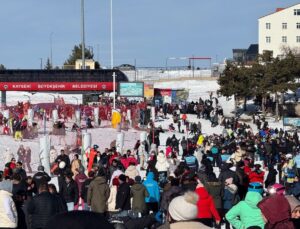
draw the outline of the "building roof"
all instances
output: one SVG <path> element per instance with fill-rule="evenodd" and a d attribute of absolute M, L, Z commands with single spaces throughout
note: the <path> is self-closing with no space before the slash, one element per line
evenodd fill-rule
<path fill-rule="evenodd" d="M 258 44 L 251 44 L 248 49 L 246 53 L 246 55 L 257 55 L 258 53 Z"/>
<path fill-rule="evenodd" d="M 258 19 L 260 19 L 271 15 L 285 10 L 293 7 L 299 4 L 300 4 L 300 3 L 296 3 L 298 4 L 294 4 L 288 7 L 284 8 L 276 8 L 276 11 L 263 16 Z"/>

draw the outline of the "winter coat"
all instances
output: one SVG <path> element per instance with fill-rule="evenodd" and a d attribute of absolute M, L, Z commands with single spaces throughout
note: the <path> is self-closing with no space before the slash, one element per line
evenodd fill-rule
<path fill-rule="evenodd" d="M 226 218 L 229 222 L 234 228 L 239 229 L 247 228 L 253 226 L 258 226 L 263 229 L 264 229 L 264 221 L 262 217 L 261 211 L 257 206 L 258 203 L 262 200 L 262 196 L 258 193 L 249 191 L 251 192 L 247 192 L 246 196 L 244 201 L 240 201 L 237 205 L 233 206 L 226 215 Z"/>
<path fill-rule="evenodd" d="M 108 201 L 107 200 L 108 206 L 108 211 L 111 212 L 117 211 L 116 206 L 116 199 L 117 191 L 117 187 L 118 186 L 114 185 L 110 187 L 110 195 Z"/>
<path fill-rule="evenodd" d="M 125 172 L 125 175 L 129 177 L 129 178 L 134 180 L 136 176 L 139 176 L 139 173 L 136 167 L 137 166 L 132 165 L 128 166 L 128 167 Z"/>
<path fill-rule="evenodd" d="M 199 199 L 197 203 L 198 211 L 197 219 L 198 218 L 206 218 L 210 219 L 213 217 L 214 217 L 216 221 L 220 221 L 221 219 L 215 207 L 215 205 L 213 199 L 204 187 L 201 187 L 197 188 L 196 191 L 195 191 L 199 197 Z"/>
<path fill-rule="evenodd" d="M 158 172 L 164 172 L 168 171 L 169 166 L 166 156 L 165 157 L 164 153 L 159 153 L 157 157 L 157 161 L 155 167 L 156 168 Z"/>
<path fill-rule="evenodd" d="M 31 215 L 32 223 L 31 221 L 32 227 L 33 229 L 38 228 L 45 228 L 46 225 L 48 220 L 53 216 L 59 213 L 60 211 L 60 205 L 55 196 L 48 192 L 42 192 L 36 196 L 28 203 L 27 210 L 29 215 Z"/>
<path fill-rule="evenodd" d="M 170 203 L 173 198 L 178 196 L 178 194 L 179 196 L 182 190 L 180 187 L 176 186 L 171 186 L 171 187 L 168 191 L 164 192 L 163 192 L 162 196 L 161 205 L 161 209 L 166 212 L 168 211 L 168 208 Z"/>
<path fill-rule="evenodd" d="M 84 201 L 86 204 L 87 202 L 88 189 L 90 184 L 93 179 L 89 178 L 82 184 L 81 191 L 81 197 Z"/>
<path fill-rule="evenodd" d="M 16 207 L 14 202 L 12 198 L 12 193 L 4 190 L 0 190 L 0 228 L 17 228 L 18 221 L 18 217 Z"/>
<path fill-rule="evenodd" d="M 251 173 L 250 171 L 249 178 L 249 183 L 252 183 L 257 182 L 263 184 L 264 182 L 264 174 L 266 174 L 262 171 L 258 172 L 259 171 L 252 171 Z"/>
<path fill-rule="evenodd" d="M 149 194 L 149 196 L 145 198 L 145 202 L 148 203 L 159 202 L 160 200 L 160 194 L 159 187 L 158 183 L 154 180 L 154 176 L 153 172 L 149 172 L 146 179 L 143 183 L 143 184 L 146 188 Z"/>
<path fill-rule="evenodd" d="M 64 182 L 60 191 L 60 195 L 63 197 L 66 202 L 67 203 L 74 202 L 74 204 L 75 206 L 78 202 L 79 198 L 79 194 L 78 187 L 75 181 L 73 180 L 71 180 L 70 183 L 68 183 Z"/>
<path fill-rule="evenodd" d="M 168 158 L 169 167 L 169 171 L 170 175 L 174 175 L 174 173 L 178 166 L 180 162 L 178 159 L 176 159 L 170 158 L 169 160 Z"/>
<path fill-rule="evenodd" d="M 233 183 L 237 185 L 240 183 L 239 178 L 236 173 L 228 168 L 221 168 L 221 171 L 219 175 L 219 178 L 218 178 L 221 183 L 224 184 L 226 179 L 231 178 L 233 178 Z M 228 165 L 224 165 L 225 167 Z"/>
<path fill-rule="evenodd" d="M 145 198 L 149 196 L 149 194 L 147 190 L 144 185 L 140 184 L 134 184 L 131 188 L 132 206 L 132 210 L 138 212 L 144 213 L 147 209 L 145 201 Z"/>
<path fill-rule="evenodd" d="M 88 191 L 87 201 L 89 206 L 91 206 L 91 210 L 95 212 L 103 213 L 106 212 L 107 208 L 107 202 L 110 195 L 110 189 L 108 184 L 107 183 L 105 178 L 103 177 L 98 176 L 91 182 L 89 186 Z"/>
<path fill-rule="evenodd" d="M 274 195 L 264 199 L 258 203 L 258 206 L 264 216 L 268 221 L 269 222 L 265 225 L 265 229 L 294 229 L 294 226 L 290 219 L 291 217 L 291 211 L 290 206 L 286 198 L 282 195 Z"/>
<path fill-rule="evenodd" d="M 196 172 L 198 171 L 198 168 L 199 166 L 197 158 L 193 155 L 189 155 L 185 157 L 184 158 L 185 162 L 190 169 Z"/>
<path fill-rule="evenodd" d="M 36 186 L 37 190 L 39 189 L 40 184 L 44 183 L 48 183 L 51 179 L 51 177 L 45 172 L 36 172 L 38 173 L 34 174 L 33 178 L 32 178 Z"/>
<path fill-rule="evenodd" d="M 131 209 L 130 194 L 130 187 L 128 183 L 124 182 L 125 183 L 120 184 L 117 190 L 116 201 L 116 209 L 126 210 L 130 210 Z"/>
<path fill-rule="evenodd" d="M 265 181 L 265 185 L 266 189 L 267 187 L 276 183 L 276 177 L 278 173 L 277 172 L 274 168 L 271 168 L 270 167 L 269 172 Z"/>
<path fill-rule="evenodd" d="M 236 197 L 238 196 L 237 191 L 237 186 L 233 184 L 227 186 L 226 187 L 225 185 L 223 197 L 223 208 L 227 210 L 231 208 L 235 203 Z"/>
<path fill-rule="evenodd" d="M 221 197 L 222 191 L 222 186 L 221 182 L 217 181 L 213 182 L 207 182 L 205 185 L 205 187 L 208 192 L 213 198 L 216 209 L 222 209 L 222 201 Z"/>
<path fill-rule="evenodd" d="M 82 189 L 82 187 L 84 183 L 87 179 L 87 176 L 83 173 L 81 174 L 77 174 L 75 177 L 75 181 L 77 185 L 79 193 L 79 195 L 81 195 Z"/>
<path fill-rule="evenodd" d="M 61 214 L 59 214 L 55 216 L 50 219 L 49 220 L 45 229 L 100 229 L 98 228 L 105 229 L 114 229 L 114 226 L 107 221 L 104 216 L 98 213 L 87 211 L 70 211 L 72 212 L 68 212 Z"/>
<path fill-rule="evenodd" d="M 181 221 L 173 223 L 172 224 L 166 223 L 157 228 L 158 229 L 209 229 L 211 228 L 199 222 L 193 221 L 185 221 L 179 222 Z"/>
<path fill-rule="evenodd" d="M 74 176 L 78 174 L 79 173 L 78 171 L 81 166 L 81 161 L 78 159 L 74 159 L 71 164 L 71 170 L 74 175 Z"/>

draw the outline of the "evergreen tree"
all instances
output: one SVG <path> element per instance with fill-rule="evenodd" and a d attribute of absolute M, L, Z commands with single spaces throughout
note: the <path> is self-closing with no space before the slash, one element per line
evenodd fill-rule
<path fill-rule="evenodd" d="M 68 59 L 64 62 L 64 65 L 68 66 L 69 65 L 75 65 L 76 60 L 78 59 L 82 59 L 82 47 L 80 43 L 78 46 L 76 44 L 74 47 L 71 54 L 70 54 Z M 85 58 L 88 59 L 93 59 L 94 55 L 89 49 L 85 48 Z"/>

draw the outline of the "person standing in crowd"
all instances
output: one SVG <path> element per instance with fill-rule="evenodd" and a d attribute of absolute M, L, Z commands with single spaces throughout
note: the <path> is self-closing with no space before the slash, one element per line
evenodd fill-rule
<path fill-rule="evenodd" d="M 83 185 L 87 178 L 87 177 L 84 172 L 84 168 L 82 167 L 78 168 L 80 169 L 76 169 L 79 171 L 77 175 L 75 177 L 75 181 L 77 185 L 79 193 L 79 198 L 78 205 L 75 205 L 75 210 L 78 210 L 79 206 L 79 202 L 81 201 L 82 210 L 83 208 L 84 210 L 85 203 L 82 197 L 81 198 L 82 189 Z"/>
<path fill-rule="evenodd" d="M 74 179 L 75 177 L 79 172 L 80 167 L 82 167 L 81 160 L 79 158 L 78 154 L 76 154 L 75 153 L 74 158 L 71 163 L 71 170 L 73 174 Z"/>
<path fill-rule="evenodd" d="M 49 192 L 48 184 L 43 183 L 39 185 L 38 194 L 39 195 L 34 196 L 29 202 L 27 206 L 27 211 L 29 215 L 31 218 L 30 224 L 32 229 L 40 229 L 45 228 L 46 225 L 48 220 L 53 216 L 59 213 L 60 211 L 60 207 L 58 203 L 57 198 Z"/>
<path fill-rule="evenodd" d="M 219 225 L 221 220 L 220 216 L 215 207 L 215 205 L 213 199 L 206 190 L 201 182 L 200 182 L 197 187 L 195 191 L 199 198 L 197 204 L 198 208 L 198 212 L 197 217 L 199 221 L 200 222 L 209 227 L 213 227 L 213 218 L 214 218 L 217 225 Z"/>
<path fill-rule="evenodd" d="M 139 172 L 137 168 L 136 169 L 136 165 L 135 162 L 130 162 L 128 167 L 127 168 L 125 172 L 125 175 L 129 177 L 129 178 L 134 180 L 136 176 L 139 176 Z"/>
<path fill-rule="evenodd" d="M 49 191 L 50 193 L 56 197 L 58 204 L 59 208 L 59 212 L 66 212 L 68 211 L 67 206 L 65 200 L 61 197 L 57 191 L 56 186 L 54 184 L 50 184 L 48 185 Z"/>
<path fill-rule="evenodd" d="M 140 176 L 136 176 L 135 179 L 135 183 L 131 188 L 132 206 L 132 210 L 135 212 L 141 213 L 142 215 L 146 214 L 147 208 L 145 201 L 145 198 L 149 196 L 149 194 L 147 190 L 143 184 L 141 184 L 141 178 Z"/>
<path fill-rule="evenodd" d="M 241 201 L 230 209 L 227 213 L 226 216 L 227 221 L 235 228 L 248 228 L 256 226 L 262 229 L 264 229 L 265 222 L 264 221 L 260 210 L 257 206 L 258 203 L 262 200 L 262 196 L 258 193 L 249 191 L 247 193 L 244 201 Z"/>
<path fill-rule="evenodd" d="M 107 202 L 108 202 L 108 212 L 111 213 L 119 211 L 116 208 L 116 199 L 117 191 L 119 184 L 119 180 L 116 176 L 116 178 L 114 178 L 112 182 L 112 186 L 110 186 L 110 194 L 109 198 Z"/>
<path fill-rule="evenodd" d="M 291 220 L 291 209 L 287 200 L 283 195 L 273 195 L 271 196 L 266 198 L 259 202 L 257 206 L 261 211 L 264 219 L 266 223 L 265 228 L 268 229 L 294 229 L 294 226 L 292 221 Z"/>
<path fill-rule="evenodd" d="M 164 151 L 160 151 L 157 157 L 157 161 L 155 165 L 156 170 L 157 168 L 159 179 L 158 181 L 160 186 L 163 187 L 166 182 L 167 178 L 168 168 L 169 168 L 169 164 L 165 155 L 163 152 Z"/>
<path fill-rule="evenodd" d="M 87 199 L 88 206 L 92 207 L 91 208 L 91 211 L 100 213 L 103 215 L 106 213 L 107 209 L 107 202 L 110 195 L 110 189 L 105 177 L 105 172 L 101 168 L 98 172 L 97 177 L 92 180 L 88 188 Z"/>
<path fill-rule="evenodd" d="M 11 181 L 5 180 L 1 182 L 0 183 L 0 228 L 8 228 L 6 229 L 13 228 L 17 228 L 18 222 L 18 217 L 17 213 L 16 206 L 12 198 L 12 191 L 13 185 Z"/>
<path fill-rule="evenodd" d="M 88 171 L 88 177 L 82 185 L 81 190 L 81 198 L 82 198 L 84 203 L 84 207 L 83 210 L 89 210 L 88 199 L 87 200 L 88 194 L 88 189 L 90 184 L 94 178 L 95 174 L 94 171 L 90 171 L 89 173 Z"/>
<path fill-rule="evenodd" d="M 255 166 L 254 164 L 254 169 L 251 173 L 250 171 L 249 178 L 249 182 L 252 183 L 257 182 L 263 184 L 264 182 L 264 171 L 261 170 L 261 165 L 257 164 Z"/>
<path fill-rule="evenodd" d="M 197 216 L 198 212 L 197 203 L 199 198 L 198 195 L 193 192 L 188 192 L 183 195 L 175 198 L 171 201 L 169 207 L 168 206 L 167 222 L 158 228 L 159 229 L 168 229 L 166 228 L 173 229 L 207 229 L 211 228 L 197 221 Z"/>
<path fill-rule="evenodd" d="M 16 163 L 15 173 L 20 175 L 23 181 L 27 178 L 27 176 L 26 172 L 23 168 L 23 163 L 19 161 Z"/>
<path fill-rule="evenodd" d="M 25 149 L 25 153 L 24 162 L 25 167 L 28 173 L 32 173 L 32 169 L 30 163 L 31 165 L 31 150 L 29 146 L 28 145 Z"/>
<path fill-rule="evenodd" d="M 62 188 L 58 191 L 60 191 L 60 195 L 63 197 L 67 204 L 68 211 L 70 211 L 74 210 L 74 205 L 75 207 L 78 203 L 79 197 L 79 193 L 78 188 L 76 183 L 72 178 L 72 174 L 66 174 L 65 177 L 65 181 L 62 186 Z"/>
<path fill-rule="evenodd" d="M 157 212 L 158 210 L 159 203 L 160 199 L 160 194 L 159 187 L 158 183 L 154 180 L 154 176 L 153 172 L 149 172 L 146 179 L 143 183 L 143 184 L 146 188 L 149 194 L 149 196 L 145 198 L 145 200 L 147 207 L 148 211 Z"/>
<path fill-rule="evenodd" d="M 21 144 L 18 149 L 17 151 L 18 161 L 23 162 L 24 162 L 25 154 L 25 149 L 23 144 Z"/>
<path fill-rule="evenodd" d="M 33 180 L 36 186 L 36 189 L 39 190 L 39 185 L 43 183 L 48 183 L 51 179 L 51 177 L 44 171 L 44 167 L 41 165 L 39 166 L 38 167 L 38 172 L 33 176 Z"/>
<path fill-rule="evenodd" d="M 194 172 L 198 172 L 199 166 L 197 158 L 195 157 L 191 151 L 190 150 L 184 158 L 186 164 L 189 168 L 190 170 Z"/>
<path fill-rule="evenodd" d="M 66 155 L 64 150 L 62 149 L 60 150 L 61 154 L 55 159 L 55 163 L 58 163 L 58 176 L 59 190 L 61 190 L 63 185 L 65 181 L 64 175 L 66 174 L 64 173 L 70 169 L 70 160 L 68 155 Z"/>
<path fill-rule="evenodd" d="M 120 211 L 124 211 L 129 210 L 131 209 L 130 196 L 130 187 L 126 180 L 127 179 L 125 175 L 123 174 L 122 174 L 118 177 L 119 181 L 119 186 L 117 190 L 116 201 L 116 209 L 118 209 Z"/>
<path fill-rule="evenodd" d="M 162 193 L 162 197 L 160 209 L 165 213 L 167 213 L 169 205 L 173 198 L 174 198 L 181 195 L 182 190 L 180 186 L 180 183 L 178 178 L 174 178 L 172 179 L 171 180 L 171 186 L 169 190 L 165 191 Z"/>

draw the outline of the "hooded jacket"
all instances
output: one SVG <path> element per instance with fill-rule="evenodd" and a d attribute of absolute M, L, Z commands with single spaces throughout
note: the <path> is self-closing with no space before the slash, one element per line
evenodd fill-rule
<path fill-rule="evenodd" d="M 237 205 L 233 206 L 226 215 L 225 217 L 234 228 L 239 229 L 247 228 L 253 226 L 258 226 L 263 229 L 265 224 L 263 219 L 262 216 L 261 211 L 257 206 L 258 203 L 262 200 L 262 196 L 258 193 L 249 191 L 251 192 L 247 192 L 246 196 L 244 201 L 240 201 Z"/>
<path fill-rule="evenodd" d="M 214 217 L 216 221 L 220 221 L 221 219 L 215 207 L 215 205 L 213 199 L 204 187 L 198 187 L 195 192 L 198 194 L 199 198 L 198 203 L 197 201 L 198 213 L 197 218 L 206 218 L 210 219 L 213 217 Z"/>
<path fill-rule="evenodd" d="M 0 183 L 0 228 L 16 228 L 18 223 L 18 219 L 16 207 L 14 202 L 12 198 L 12 183 L 9 181 L 3 181 L 1 182 Z"/>
<path fill-rule="evenodd" d="M 258 206 L 264 216 L 268 221 L 268 222 L 265 227 L 267 229 L 294 229 L 293 223 L 291 221 L 291 211 L 290 206 L 286 198 L 282 195 L 274 195 L 272 196 L 264 199 L 258 203 Z"/>
<path fill-rule="evenodd" d="M 87 195 L 88 205 L 92 206 L 91 207 L 91 210 L 95 212 L 104 213 L 107 209 L 107 202 L 110 195 L 110 189 L 108 184 L 107 183 L 105 178 L 100 176 L 97 176 L 90 184 L 88 190 L 88 197 Z"/>
<path fill-rule="evenodd" d="M 165 153 L 159 153 L 157 157 L 157 161 L 155 167 L 156 168 L 158 172 L 164 172 L 168 171 L 169 165 L 169 164 L 165 155 L 163 154 Z"/>
<path fill-rule="evenodd" d="M 145 202 L 148 203 L 159 202 L 160 200 L 160 193 L 158 183 L 154 180 L 154 176 L 153 172 L 149 172 L 146 179 L 143 183 L 143 184 L 146 188 L 149 194 L 149 196 L 145 198 Z"/>
<path fill-rule="evenodd" d="M 147 209 L 145 201 L 145 198 L 149 196 L 149 194 L 147 190 L 144 185 L 140 184 L 134 184 L 131 188 L 132 206 L 132 210 L 138 212 L 144 213 Z"/>
<path fill-rule="evenodd" d="M 129 178 L 134 180 L 137 175 L 138 177 L 139 173 L 136 167 L 137 166 L 131 165 L 129 166 L 128 166 L 125 172 L 125 175 L 129 177 Z"/>

